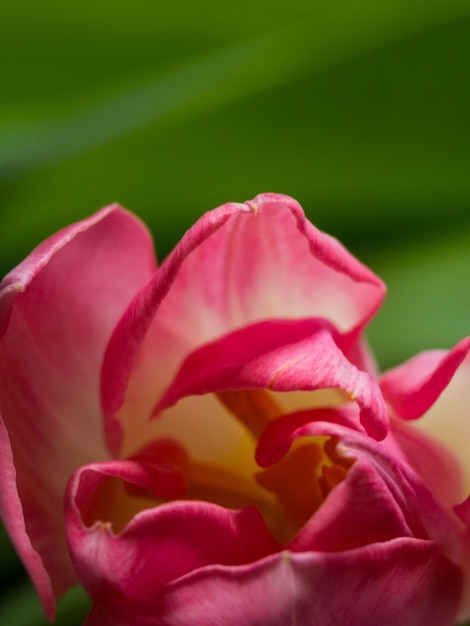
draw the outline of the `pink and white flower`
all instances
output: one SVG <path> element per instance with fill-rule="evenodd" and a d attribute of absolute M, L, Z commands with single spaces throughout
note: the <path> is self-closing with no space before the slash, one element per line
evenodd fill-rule
<path fill-rule="evenodd" d="M 298 202 L 277 194 L 262 194 L 249 203 L 229 203 L 204 215 L 185 235 L 170 256 L 157 269 L 150 235 L 139 220 L 115 204 L 47 239 L 0 283 L 0 513 L 51 619 L 57 598 L 79 580 L 95 602 L 86 625 L 260 625 L 310 624 L 444 626 L 470 614 L 469 551 L 470 502 L 466 500 L 470 464 L 460 442 L 467 428 L 461 397 L 466 391 L 468 341 L 448 353 L 427 353 L 379 378 L 362 332 L 380 305 L 385 291 L 381 281 L 334 240 L 308 223 Z M 406 421 L 424 416 L 418 423 L 432 424 L 434 439 Z"/>

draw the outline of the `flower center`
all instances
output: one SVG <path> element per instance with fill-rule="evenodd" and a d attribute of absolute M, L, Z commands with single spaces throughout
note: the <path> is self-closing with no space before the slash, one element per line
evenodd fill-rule
<path fill-rule="evenodd" d="M 82 513 L 85 524 L 91 525 L 98 520 L 110 522 L 115 532 L 120 532 L 138 511 L 178 500 L 201 500 L 231 509 L 238 509 L 251 504 L 259 510 L 270 532 L 284 546 L 312 516 L 332 490 L 346 478 L 347 471 L 354 461 L 341 456 L 337 449 L 337 439 L 332 437 L 301 437 L 296 440 L 281 460 L 267 468 L 260 468 L 254 461 L 256 444 L 269 422 L 283 415 L 283 410 L 271 393 L 264 390 L 223 391 L 216 396 L 224 408 L 245 427 L 250 434 L 251 445 L 246 459 L 243 455 L 229 466 L 216 461 L 197 458 L 173 437 L 164 436 L 158 437 L 141 449 L 128 460 L 150 472 L 149 486 L 144 489 L 118 479 L 110 477 L 103 481 Z"/>

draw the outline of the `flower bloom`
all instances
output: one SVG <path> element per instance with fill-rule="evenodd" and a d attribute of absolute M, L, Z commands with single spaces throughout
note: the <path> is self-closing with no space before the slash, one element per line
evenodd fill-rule
<path fill-rule="evenodd" d="M 247 203 L 229 203 L 204 215 L 185 235 L 170 256 L 157 269 L 150 235 L 139 220 L 115 204 L 60 232 L 40 245 L 0 284 L 0 513 L 51 620 L 56 600 L 79 580 L 94 601 L 86 626 L 209 625 L 272 626 L 328 624 L 347 626 L 446 626 L 470 615 L 469 566 L 470 503 L 467 499 L 470 456 L 458 445 L 470 430 L 463 415 L 468 399 L 467 340 L 448 352 L 428 352 L 379 377 L 362 332 L 380 305 L 385 292 L 382 282 L 332 238 L 310 225 L 296 201 L 278 194 L 264 194 Z"/>

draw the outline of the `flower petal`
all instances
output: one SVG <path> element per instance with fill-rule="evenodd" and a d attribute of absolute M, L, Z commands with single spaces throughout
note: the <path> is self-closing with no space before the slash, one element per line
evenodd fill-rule
<path fill-rule="evenodd" d="M 298 554 L 283 552 L 246 566 L 234 567 L 213 566 L 194 572 L 170 585 L 160 594 L 143 602 L 126 604 L 107 597 L 96 603 L 85 626 L 186 626 L 191 623 L 200 626 L 218 626 L 223 623 L 238 626 L 308 626 L 314 623 L 329 626 L 377 626 L 415 626 L 420 623 L 429 626 L 452 626 L 461 587 L 461 575 L 458 569 L 442 556 L 433 542 L 404 538 L 341 553 L 327 554 L 317 552 Z"/>
<path fill-rule="evenodd" d="M 416 421 L 411 424 L 395 418 L 390 421 L 390 435 L 397 443 L 397 450 L 430 489 L 435 499 L 444 507 L 450 509 L 457 503 L 461 501 L 465 493 L 462 468 L 454 454 L 439 441 L 427 435 L 427 433 L 416 427 Z"/>
<path fill-rule="evenodd" d="M 448 384 L 470 351 L 470 337 L 459 342 L 451 351 L 438 350 L 423 352 L 401 365 L 386 372 L 381 378 L 380 384 L 385 398 L 392 406 L 397 415 L 405 419 L 416 419 L 424 414 L 434 403 Z"/>
<path fill-rule="evenodd" d="M 398 417 L 408 420 L 416 420 L 415 427 L 431 435 L 451 450 L 461 464 L 467 492 L 470 488 L 470 457 L 467 444 L 470 437 L 470 421 L 468 417 L 468 408 L 470 401 L 470 337 L 460 342 L 450 351 L 432 351 L 422 353 L 400 366 L 385 373 L 380 382 L 384 397 Z"/>
<path fill-rule="evenodd" d="M 134 461 L 110 461 L 80 468 L 70 480 L 66 501 L 67 530 L 70 549 L 79 579 L 93 598 L 107 597 L 111 595 L 131 601 L 143 601 L 170 581 L 201 567 L 214 563 L 230 565 L 249 563 L 279 550 L 280 546 L 268 533 L 263 519 L 255 507 L 249 506 L 239 510 L 230 510 L 203 501 L 175 501 L 139 511 L 118 535 L 114 533 L 108 520 L 85 523 L 90 502 L 97 508 L 96 500 L 100 497 L 99 490 L 107 477 L 119 478 L 124 484 L 135 485 L 148 490 L 152 484 L 151 472 L 146 466 Z"/>
<path fill-rule="evenodd" d="M 324 321 L 312 319 L 293 322 L 286 320 L 263 322 L 245 328 L 207 345 L 192 353 L 183 364 L 175 379 L 157 405 L 155 414 L 187 395 L 198 395 L 230 389 L 266 388 L 275 391 L 309 390 L 336 388 L 342 390 L 348 398 L 356 400 L 361 408 L 361 421 L 370 435 L 378 439 L 385 438 L 388 426 L 388 414 L 379 389 L 373 378 L 350 363 L 334 340 L 332 331 Z"/>
<path fill-rule="evenodd" d="M 51 578 L 56 596 L 60 595 L 75 579 L 67 549 L 62 511 L 62 501 L 67 479 L 77 466 L 91 459 L 107 458 L 108 452 L 102 436 L 102 417 L 99 394 L 99 374 L 105 347 L 114 326 L 137 289 L 149 278 L 155 267 L 152 244 L 147 230 L 138 220 L 117 206 L 110 206 L 84 221 L 69 227 L 44 242 L 21 264 L 4 278 L 0 286 L 0 313 L 2 337 L 0 341 L 0 411 L 6 430 L 1 431 L 2 445 L 6 450 L 11 445 L 11 456 L 3 453 L 0 458 L 0 491 L 8 494 L 9 505 L 2 507 L 1 515 L 40 592 L 45 586 L 37 567 L 38 554 Z M 50 615 L 51 602 L 43 593 L 42 597 Z"/>
<path fill-rule="evenodd" d="M 454 509 L 456 513 L 465 525 L 467 530 L 462 550 L 462 559 L 464 575 L 464 587 L 460 604 L 460 608 L 458 617 L 458 621 L 467 622 L 470 618 L 470 495 L 460 504 L 455 506 Z"/>
<path fill-rule="evenodd" d="M 343 426 L 341 422 L 347 423 L 347 414 L 353 411 L 353 407 L 339 409 L 304 411 L 282 417 L 268 424 L 259 441 L 255 457 L 260 466 L 269 467 L 283 458 L 297 437 L 335 437 L 338 441 L 337 448 L 345 459 L 357 459 L 348 472 L 346 479 L 329 494 L 321 508 L 298 536 L 299 549 L 308 549 L 308 541 L 314 542 L 322 540 L 334 541 L 334 536 L 330 539 L 328 524 L 332 524 L 335 516 L 339 516 L 335 523 L 339 544 L 347 542 L 349 529 L 341 528 L 340 521 L 344 521 L 350 513 L 352 525 L 359 528 L 363 509 L 354 505 L 354 489 L 358 489 L 357 500 L 368 500 L 363 490 L 370 488 L 377 491 L 370 495 L 371 506 L 382 504 L 392 517 L 388 522 L 382 520 L 384 536 L 394 529 L 402 534 L 431 539 L 437 543 L 445 554 L 458 565 L 462 564 L 462 552 L 465 541 L 461 526 L 452 510 L 443 507 L 430 491 L 434 484 L 426 485 L 398 448 L 394 433 L 390 433 L 385 440 L 378 442 L 358 431 Z M 447 471 L 446 459 L 437 455 L 435 459 L 434 472 Z M 345 501 L 350 501 L 350 509 L 341 513 Z M 374 514 L 380 518 L 382 512 L 378 509 Z M 444 461 L 444 467 L 439 466 L 441 457 Z M 422 439 L 421 444 L 426 446 L 426 440 Z M 385 496 L 385 490 L 389 491 L 389 496 Z M 323 549 L 329 544 L 321 544 Z M 339 490 L 335 499 L 335 490 Z M 315 538 L 318 532 L 320 539 Z"/>
<path fill-rule="evenodd" d="M 108 426 L 112 431 L 112 416 L 121 406 L 127 389 L 130 408 L 121 410 L 120 419 L 124 426 L 139 413 L 146 419 L 157 399 L 175 375 L 184 359 L 196 348 L 250 324 L 269 319 L 286 319 L 325 318 L 339 331 L 350 338 L 351 350 L 358 345 L 360 331 L 378 308 L 385 292 L 382 282 L 343 248 L 337 241 L 314 228 L 306 219 L 300 206 L 293 199 L 277 194 L 264 194 L 245 204 L 226 204 L 203 216 L 185 236 L 148 285 L 138 294 L 115 332 L 105 358 L 102 387 L 104 409 L 110 418 Z M 131 402 L 139 396 L 138 411 Z M 128 380 L 133 367 L 132 377 L 128 389 Z M 151 387 L 152 394 L 143 392 Z"/>
<path fill-rule="evenodd" d="M 288 544 L 287 548 L 296 552 L 314 551 L 337 552 L 402 537 L 414 536 L 406 520 L 406 513 L 401 510 L 384 479 L 374 466 L 359 458 L 348 471 L 346 478 L 330 492 L 317 512 Z"/>
<path fill-rule="evenodd" d="M 32 545 L 26 530 L 24 515 L 16 484 L 16 477 L 9 437 L 2 420 L 0 418 L 0 462 L 1 466 L 0 483 L 0 512 L 18 553 L 35 585 L 44 607 L 47 616 L 52 620 L 55 612 L 55 596 L 50 577 L 44 566 L 43 560 L 38 552 Z M 60 569 L 60 556 L 55 570 Z M 70 572 L 66 570 L 65 575 L 70 576 Z"/>

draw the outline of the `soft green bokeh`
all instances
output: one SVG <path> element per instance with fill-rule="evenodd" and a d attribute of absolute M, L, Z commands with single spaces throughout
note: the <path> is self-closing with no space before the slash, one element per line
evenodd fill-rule
<path fill-rule="evenodd" d="M 427 347 L 449 347 L 470 332 L 470 294 L 468 290 L 470 219 L 470 82 L 467 63 L 470 56 L 470 0 L 289 0 L 241 0 L 237 3 L 135 0 L 132 4 L 121 0 L 83 0 L 79 3 L 27 0 L 2 6 L 0 50 L 3 63 L 0 108 L 0 273 L 4 274 L 51 232 L 116 200 L 143 217 L 153 231 L 161 257 L 201 213 L 227 201 L 248 199 L 262 191 L 279 191 L 298 198 L 315 224 L 337 236 L 386 280 L 390 294 L 369 335 L 382 368 L 390 366 Z M 0 623 L 25 626 L 45 623 L 29 588 L 14 580 L 19 567 L 12 551 L 2 544 L 1 576 L 12 581 L 0 604 Z M 72 595 L 59 612 L 59 624 L 81 623 L 83 611 L 74 615 L 82 596 Z"/>

